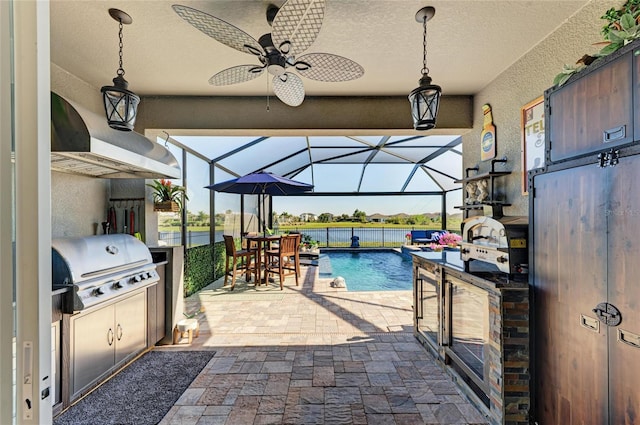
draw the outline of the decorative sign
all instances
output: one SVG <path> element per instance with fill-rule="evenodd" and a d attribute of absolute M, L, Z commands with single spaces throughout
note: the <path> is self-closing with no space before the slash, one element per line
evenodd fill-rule
<path fill-rule="evenodd" d="M 544 167 L 545 163 L 545 138 L 544 109 L 544 99 L 542 95 L 528 104 L 521 108 L 522 156 L 523 178 L 523 194 L 528 194 L 528 171 L 535 169 Z"/>
<path fill-rule="evenodd" d="M 483 161 L 492 159 L 496 157 L 496 129 L 492 117 L 491 108 L 489 104 L 486 104 L 482 106 L 484 117 L 483 129 L 481 135 L 481 160 Z"/>

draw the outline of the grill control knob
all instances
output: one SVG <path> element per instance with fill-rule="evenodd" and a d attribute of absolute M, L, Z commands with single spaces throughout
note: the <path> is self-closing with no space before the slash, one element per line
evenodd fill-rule
<path fill-rule="evenodd" d="M 500 263 L 504 263 L 508 262 L 508 258 L 504 256 L 503 256 L 496 258 L 496 261 Z"/>
<path fill-rule="evenodd" d="M 120 281 L 116 282 L 112 285 L 113 290 L 114 289 L 121 289 L 123 287 Z"/>
<path fill-rule="evenodd" d="M 96 288 L 92 291 L 92 295 L 97 297 L 98 296 L 103 295 L 104 293 L 102 289 L 102 288 L 98 287 L 100 288 Z"/>
<path fill-rule="evenodd" d="M 140 282 L 142 279 L 143 278 L 139 275 L 137 275 L 133 277 L 134 282 Z"/>

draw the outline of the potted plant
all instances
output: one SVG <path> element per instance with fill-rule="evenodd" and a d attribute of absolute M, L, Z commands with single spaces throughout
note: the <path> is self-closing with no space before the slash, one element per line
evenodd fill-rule
<path fill-rule="evenodd" d="M 300 250 L 303 252 L 307 252 L 316 253 L 318 252 L 318 246 L 319 248 L 318 242 L 312 239 L 309 235 L 303 234 L 300 246 Z"/>
<path fill-rule="evenodd" d="M 436 242 L 430 244 L 429 247 L 432 251 L 440 252 L 446 249 L 449 250 L 453 250 L 457 249 L 462 237 L 458 234 L 446 232 L 440 236 Z"/>
<path fill-rule="evenodd" d="M 594 55 L 585 55 L 577 61 L 575 65 L 564 65 L 562 71 L 554 78 L 553 85 L 562 86 L 574 74 L 579 72 L 599 58 L 604 57 L 620 49 L 635 40 L 640 39 L 640 0 L 627 0 L 625 4 L 619 9 L 611 8 L 600 18 L 608 22 L 602 28 L 601 32 L 605 40 L 594 44 L 602 49 Z"/>
<path fill-rule="evenodd" d="M 152 184 L 146 184 L 153 189 L 154 211 L 179 212 L 183 206 L 183 199 L 189 200 L 188 199 L 185 188 L 177 185 L 173 185 L 170 180 L 161 179 L 159 180 L 154 180 Z"/>

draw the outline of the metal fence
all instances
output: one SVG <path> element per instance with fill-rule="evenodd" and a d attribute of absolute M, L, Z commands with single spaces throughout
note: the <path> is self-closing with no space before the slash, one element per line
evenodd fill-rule
<path fill-rule="evenodd" d="M 399 247 L 406 242 L 406 235 L 413 230 L 419 230 L 414 227 L 399 228 L 397 227 L 328 227 L 311 229 L 305 228 L 297 228 L 289 230 L 307 235 L 312 239 L 318 242 L 319 246 L 328 248 L 349 247 L 356 242 L 361 247 Z M 209 244 L 209 232 L 204 231 L 189 231 L 187 234 L 187 247 Z M 180 232 L 159 232 L 158 239 L 167 245 L 181 245 L 181 237 Z M 222 240 L 222 231 L 216 231 L 215 241 Z"/>
<path fill-rule="evenodd" d="M 187 231 L 187 247 L 193 247 L 195 246 L 206 245 L 210 243 L 210 235 L 208 231 Z M 182 244 L 181 232 L 158 232 L 158 241 L 168 246 L 177 246 Z"/>

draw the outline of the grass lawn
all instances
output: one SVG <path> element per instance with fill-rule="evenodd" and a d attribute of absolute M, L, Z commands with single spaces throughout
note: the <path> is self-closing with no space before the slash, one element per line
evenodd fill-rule
<path fill-rule="evenodd" d="M 333 222 L 329 223 L 307 222 L 303 222 L 290 225 L 279 225 L 279 231 L 284 232 L 291 230 L 309 229 L 328 228 L 326 227 L 335 228 L 402 228 L 431 229 L 440 229 L 440 223 L 430 223 L 423 225 L 391 224 L 387 223 L 370 223 L 348 222 Z M 459 232 L 461 225 L 461 218 L 453 218 L 447 220 L 447 225 L 448 229 Z M 159 226 L 158 230 L 161 232 L 180 232 L 180 226 Z M 203 226 L 189 226 L 186 231 L 199 232 L 209 231 L 209 227 Z M 218 226 L 216 230 L 223 230 L 223 226 Z"/>

